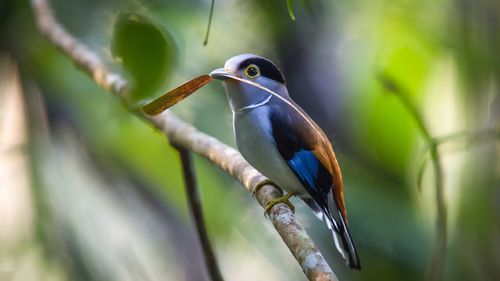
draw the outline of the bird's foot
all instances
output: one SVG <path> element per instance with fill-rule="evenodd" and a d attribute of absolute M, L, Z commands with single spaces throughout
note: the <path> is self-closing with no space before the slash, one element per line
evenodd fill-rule
<path fill-rule="evenodd" d="M 254 188 L 252 192 L 252 197 L 256 197 L 256 196 L 258 192 L 263 186 L 267 185 L 271 185 L 281 190 L 276 184 L 269 179 L 265 179 L 257 184 Z"/>
<path fill-rule="evenodd" d="M 267 201 L 265 205 L 265 216 L 268 217 L 269 217 L 270 210 L 271 210 L 273 206 L 279 203 L 283 203 L 289 206 L 293 213 L 295 212 L 295 208 L 294 205 L 289 202 L 289 199 L 293 196 L 297 195 L 297 193 L 292 191 L 281 197 Z"/>

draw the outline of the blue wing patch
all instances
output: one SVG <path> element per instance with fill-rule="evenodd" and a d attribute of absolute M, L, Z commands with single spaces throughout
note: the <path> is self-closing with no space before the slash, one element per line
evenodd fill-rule
<path fill-rule="evenodd" d="M 321 207 L 327 207 L 327 199 L 326 195 L 330 190 L 332 182 L 330 174 L 321 164 L 312 151 L 306 150 L 301 150 L 296 152 L 291 159 L 287 161 L 288 164 L 311 196 L 315 201 L 319 203 Z"/>
<path fill-rule="evenodd" d="M 314 154 L 311 151 L 301 150 L 296 152 L 292 158 L 288 162 L 288 164 L 299 178 L 301 182 L 305 182 L 312 188 L 316 190 L 315 183 L 315 179 L 318 172 L 319 165 L 321 165 Z"/>

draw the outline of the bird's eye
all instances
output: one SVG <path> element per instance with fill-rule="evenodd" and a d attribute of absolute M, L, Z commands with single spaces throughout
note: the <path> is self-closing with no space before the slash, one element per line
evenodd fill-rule
<path fill-rule="evenodd" d="M 253 65 L 250 65 L 246 68 L 245 73 L 249 78 L 254 78 L 260 75 L 260 73 L 259 68 L 255 65 L 251 64 Z"/>

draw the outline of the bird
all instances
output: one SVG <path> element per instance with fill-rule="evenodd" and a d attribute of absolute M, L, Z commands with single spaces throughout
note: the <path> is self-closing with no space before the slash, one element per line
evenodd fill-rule
<path fill-rule="evenodd" d="M 344 198 L 341 171 L 331 143 L 322 130 L 289 96 L 284 75 L 272 61 L 254 54 L 239 54 L 226 61 L 223 68 L 214 69 L 209 75 L 213 79 L 221 80 L 233 115 L 233 127 L 237 148 L 245 159 L 257 170 L 288 194 L 266 204 L 266 213 L 278 202 L 288 203 L 290 197 L 297 196 L 310 208 L 319 219 L 324 221 L 332 233 L 336 247 L 346 264 L 353 269 L 360 270 L 361 266 L 355 246 L 349 230 Z"/>

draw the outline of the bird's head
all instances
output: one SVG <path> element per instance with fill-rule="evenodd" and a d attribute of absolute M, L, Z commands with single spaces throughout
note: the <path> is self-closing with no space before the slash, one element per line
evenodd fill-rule
<path fill-rule="evenodd" d="M 288 96 L 284 76 L 280 70 L 269 60 L 259 56 L 251 54 L 242 54 L 233 57 L 225 62 L 224 68 L 220 68 L 215 70 L 210 73 L 210 77 L 223 81 L 229 102 L 233 111 L 239 109 L 261 103 L 268 98 L 270 94 L 264 90 L 251 84 L 241 81 L 244 80 L 252 82 L 268 89 L 284 97 Z"/>

